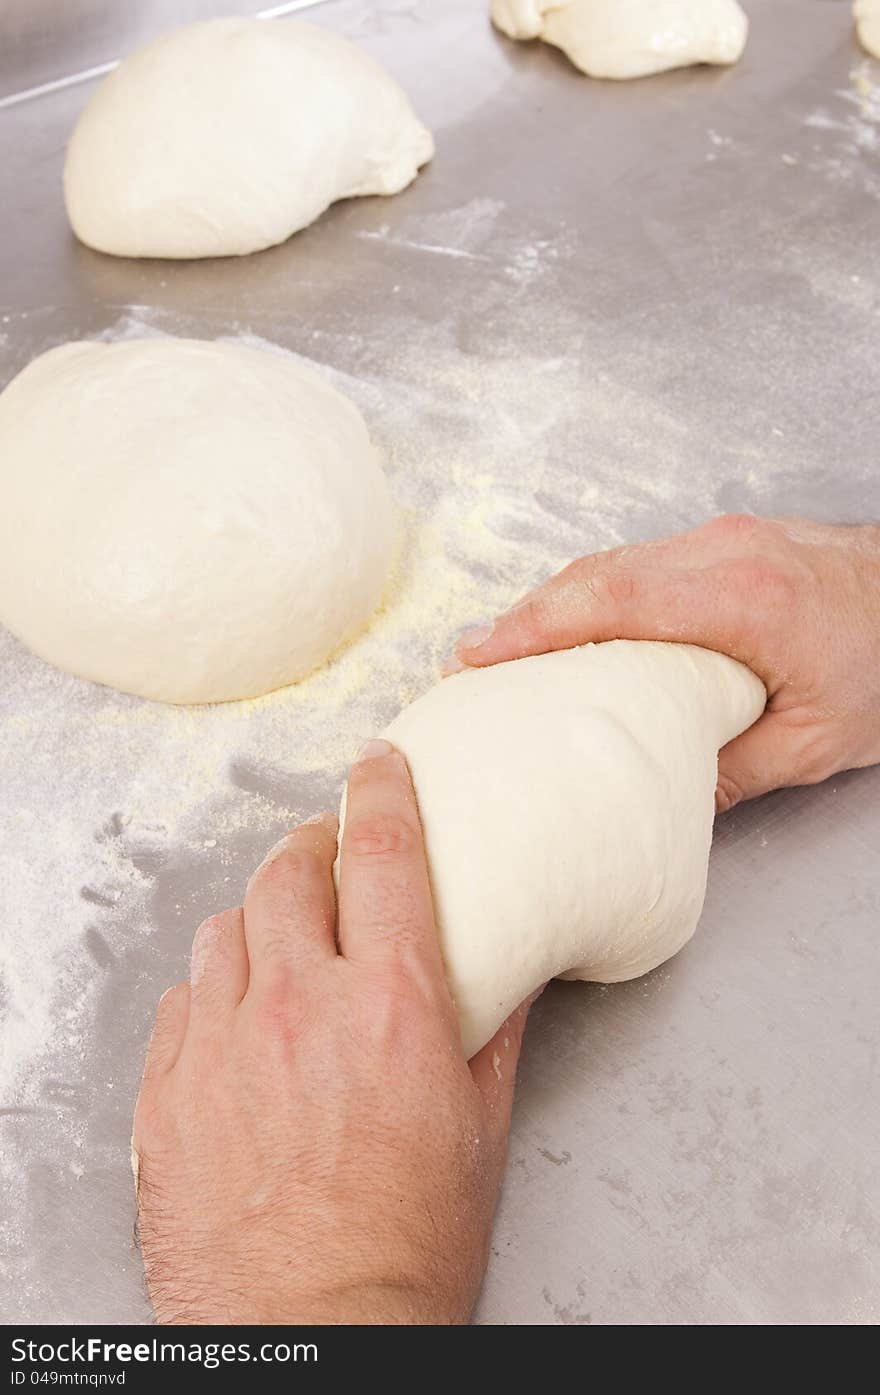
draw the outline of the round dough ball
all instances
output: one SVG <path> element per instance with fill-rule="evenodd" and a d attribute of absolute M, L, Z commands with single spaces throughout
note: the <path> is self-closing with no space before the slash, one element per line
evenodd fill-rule
<path fill-rule="evenodd" d="M 855 0 L 854 12 L 858 35 L 861 43 L 867 52 L 880 59 L 880 0 Z"/>
<path fill-rule="evenodd" d="M 611 983 L 641 975 L 673 955 L 692 935 L 702 910 L 713 821 L 718 749 L 758 718 L 767 698 L 759 678 L 727 656 L 679 643 L 613 641 L 457 674 L 427 693 L 392 722 L 385 735 L 408 757 L 425 835 L 442 951 L 468 1057 L 472 1056 L 531 992 L 556 975 Z"/>
<path fill-rule="evenodd" d="M 729 64 L 736 62 L 745 48 L 748 19 L 736 0 L 492 0 L 492 20 L 498 28 L 514 39 L 539 38 L 562 49 L 576 66 L 594 78 L 629 79 L 698 63 Z"/>
<path fill-rule="evenodd" d="M 220 343 L 160 338 L 112 344 L 76 342 L 51 350 L 33 361 L 0 396 L 0 620 L 38 655 L 75 674 L 150 698 L 177 703 L 214 702 L 255 696 L 302 678 L 363 626 L 380 600 L 390 565 L 393 515 L 386 482 L 358 409 L 317 375 L 286 355 Z"/>
<path fill-rule="evenodd" d="M 247 254 L 281 242 L 316 219 L 334 201 L 355 195 L 396 193 L 410 183 L 433 152 L 433 141 L 398 84 L 365 52 L 329 30 L 297 20 L 219 19 L 193 24 L 155 40 L 133 54 L 101 83 L 79 120 L 68 149 L 63 182 L 68 214 L 77 237 L 95 249 L 123 256 L 189 258 Z"/>

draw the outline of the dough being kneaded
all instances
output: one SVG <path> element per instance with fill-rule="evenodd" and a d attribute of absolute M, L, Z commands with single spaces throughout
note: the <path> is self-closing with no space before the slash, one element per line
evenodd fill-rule
<path fill-rule="evenodd" d="M 101 251 L 131 257 L 194 258 L 246 254 L 277 244 L 315 220 L 333 201 L 357 195 L 398 193 L 433 155 L 433 137 L 415 115 L 403 90 L 367 53 L 334 32 L 302 21 L 233 18 L 194 23 L 157 39 L 131 55 L 100 85 L 76 125 L 67 154 L 63 183 L 69 220 L 81 241 Z"/>
<path fill-rule="evenodd" d="M 513 39 L 539 38 L 562 49 L 577 67 L 594 78 L 629 79 L 699 63 L 732 64 L 740 58 L 746 42 L 749 21 L 736 0 L 492 0 L 492 19 L 496 26 Z"/>
<path fill-rule="evenodd" d="M 859 40 L 867 52 L 880 59 L 880 0 L 855 0 L 854 12 Z"/>
<path fill-rule="evenodd" d="M 530 993 L 554 976 L 609 982 L 640 976 L 677 952 L 690 939 L 702 911 L 712 830 L 718 749 L 755 721 L 765 706 L 765 689 L 754 673 L 724 655 L 679 643 L 612 641 L 461 673 L 444 681 L 397 717 L 385 734 L 406 755 L 414 782 L 425 836 L 442 951 L 467 1055 L 472 1056 Z"/>

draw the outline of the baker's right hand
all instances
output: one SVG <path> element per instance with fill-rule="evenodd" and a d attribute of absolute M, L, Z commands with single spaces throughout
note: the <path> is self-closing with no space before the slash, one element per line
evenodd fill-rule
<path fill-rule="evenodd" d="M 762 719 L 720 752 L 716 804 L 720 810 L 778 787 L 815 783 L 845 769 L 868 766 L 880 761 L 880 526 L 825 526 L 801 520 L 767 520 L 747 515 L 721 517 L 685 535 L 588 556 L 577 560 L 489 626 L 463 635 L 452 668 L 477 667 L 594 641 L 622 638 L 689 642 L 729 654 L 750 667 L 765 682 L 769 701 Z"/>

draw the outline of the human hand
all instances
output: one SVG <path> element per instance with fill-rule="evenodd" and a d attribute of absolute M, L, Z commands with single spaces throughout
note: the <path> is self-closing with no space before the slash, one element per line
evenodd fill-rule
<path fill-rule="evenodd" d="M 418 810 L 405 761 L 386 741 L 370 742 L 351 773 L 340 866 L 338 933 L 333 878 L 337 821 L 329 815 L 301 827 L 276 845 L 248 883 L 243 907 L 206 920 L 194 939 L 190 984 L 173 987 L 160 1002 L 136 1111 L 133 1144 L 138 1166 L 139 1233 L 150 1295 L 161 1323 L 452 1323 L 468 1319 L 487 1260 L 491 1221 L 505 1156 L 516 1067 L 527 1009 L 520 1009 L 468 1066 L 439 951 Z"/>
<path fill-rule="evenodd" d="M 746 515 L 720 517 L 688 534 L 579 558 L 488 627 L 463 635 L 450 668 L 481 666 L 594 641 L 622 638 L 688 642 L 729 654 L 751 668 L 766 684 L 769 704 L 759 722 L 720 751 L 716 804 L 720 810 L 778 787 L 818 782 L 840 771 L 880 762 L 880 526 L 827 526 L 800 520 L 766 520 Z"/>

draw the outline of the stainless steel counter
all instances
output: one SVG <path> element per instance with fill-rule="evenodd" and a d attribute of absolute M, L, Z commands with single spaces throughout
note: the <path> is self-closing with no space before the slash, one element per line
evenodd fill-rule
<path fill-rule="evenodd" d="M 848 521 L 880 516 L 880 71 L 855 46 L 847 0 L 752 0 L 749 50 L 734 70 L 691 70 L 631 84 L 590 83 L 549 48 L 509 44 L 489 28 L 483 0 L 327 0 L 307 16 L 361 41 L 399 76 L 438 138 L 436 161 L 403 196 L 344 203 L 284 246 L 247 259 L 184 264 L 111 260 L 77 245 L 65 225 L 59 183 L 65 139 L 90 90 L 82 84 L 0 108 L 0 382 L 63 338 L 145 332 L 254 335 L 319 360 L 351 386 L 392 462 L 392 487 L 433 545 L 424 544 L 387 623 L 396 677 L 365 640 L 361 678 L 243 708 L 241 715 L 168 714 L 58 674 L 0 636 L 0 920 L 4 1049 L 18 1051 L 0 1107 L 3 1194 L 0 1312 L 5 1321 L 149 1321 L 133 1237 L 127 1138 L 145 1036 L 157 995 L 183 973 L 196 921 L 234 898 L 267 841 L 296 815 L 335 803 L 349 737 L 369 732 L 428 682 L 452 632 L 576 552 L 680 529 L 730 508 Z M 880 1013 L 880 769 L 760 800 L 719 821 L 703 923 L 691 947 L 646 979 L 614 988 L 554 985 L 532 1013 L 506 1179 L 478 1321 L 486 1323 L 874 1323 L 880 1316 Z M 13 0 L 0 17 L 0 97 L 112 59 L 177 19 L 241 8 L 217 3 L 64 6 Z M 173 822 L 187 762 L 206 766 L 189 777 L 212 791 Z M 417 608 L 406 600 L 429 566 L 438 570 Z M 478 529 L 459 532 L 456 499 Z"/>

